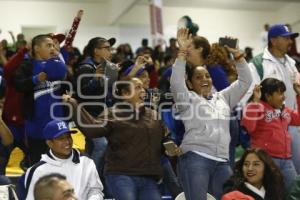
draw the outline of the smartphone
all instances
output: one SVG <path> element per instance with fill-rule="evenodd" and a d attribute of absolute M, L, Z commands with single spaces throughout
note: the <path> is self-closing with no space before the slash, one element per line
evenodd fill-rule
<path fill-rule="evenodd" d="M 219 37 L 219 44 L 220 46 L 224 46 L 226 45 L 231 48 L 236 48 L 237 46 L 237 39 L 233 39 L 221 37 L 220 39 Z"/>
<path fill-rule="evenodd" d="M 176 150 L 178 147 L 173 141 L 169 141 L 162 144 L 164 145 L 164 146 L 169 155 L 174 155 L 176 154 Z"/>

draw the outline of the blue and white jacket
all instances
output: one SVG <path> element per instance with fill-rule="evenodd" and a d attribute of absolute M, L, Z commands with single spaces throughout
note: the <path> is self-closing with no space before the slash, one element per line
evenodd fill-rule
<path fill-rule="evenodd" d="M 72 154 L 69 158 L 65 159 L 60 159 L 54 156 L 51 150 L 46 154 L 43 154 L 40 162 L 34 165 L 26 171 L 25 176 L 24 184 L 26 196 L 26 200 L 34 200 L 33 192 L 35 183 L 43 176 L 47 175 L 51 173 L 58 173 L 64 175 L 69 183 L 73 186 L 75 192 L 75 196 L 80 200 L 103 200 L 103 186 L 101 182 L 93 160 L 85 156 L 80 155 L 79 151 L 73 149 Z"/>

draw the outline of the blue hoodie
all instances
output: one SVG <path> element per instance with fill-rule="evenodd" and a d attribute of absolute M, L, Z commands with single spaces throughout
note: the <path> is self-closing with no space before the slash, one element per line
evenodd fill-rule
<path fill-rule="evenodd" d="M 46 62 L 53 62 L 53 60 L 44 61 L 34 60 L 32 62 L 33 67 L 32 74 L 32 80 L 35 85 L 34 90 L 34 111 L 33 118 L 29 120 L 26 120 L 25 124 L 26 130 L 26 134 L 32 138 L 43 139 L 42 133 L 43 129 L 47 123 L 55 118 L 62 117 L 64 116 L 63 106 L 55 106 L 53 104 L 63 102 L 58 97 L 62 96 L 61 86 L 58 81 L 48 81 L 38 82 L 38 74 L 44 71 L 46 66 Z M 55 61 L 61 67 L 65 67 L 65 65 L 62 65 L 60 60 L 56 59 Z M 54 68 L 58 66 L 53 66 Z"/>

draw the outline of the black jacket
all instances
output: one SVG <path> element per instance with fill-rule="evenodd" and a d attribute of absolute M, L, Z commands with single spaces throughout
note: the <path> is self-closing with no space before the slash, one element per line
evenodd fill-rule
<path fill-rule="evenodd" d="M 23 104 L 22 109 L 23 107 L 23 115 L 25 119 L 31 119 L 33 115 L 34 111 L 34 84 L 32 80 L 32 74 L 33 66 L 31 60 L 25 60 L 25 62 L 24 60 L 18 69 L 17 69 L 14 82 L 15 82 L 15 86 L 17 90 L 23 93 L 24 93 Z"/>
<path fill-rule="evenodd" d="M 103 103 L 103 105 L 108 105 L 112 104 L 111 90 L 113 83 L 117 80 L 118 74 L 117 67 L 113 64 L 105 61 L 105 62 L 98 64 L 93 61 L 89 58 L 88 58 L 79 65 L 75 72 L 75 82 L 74 84 L 76 89 L 76 93 L 75 97 L 79 103 Z M 96 117 L 104 110 L 104 106 L 97 105 L 87 106 L 87 105 L 83 107 L 93 116 Z M 105 67 L 105 75 L 108 79 L 107 86 L 103 78 L 95 78 L 95 74 L 97 67 Z M 79 92 L 85 96 L 85 97 L 79 96 Z M 80 78 L 81 75 L 85 75 L 85 77 Z M 104 94 L 106 90 L 106 95 Z M 94 97 L 91 96 L 96 96 Z"/>

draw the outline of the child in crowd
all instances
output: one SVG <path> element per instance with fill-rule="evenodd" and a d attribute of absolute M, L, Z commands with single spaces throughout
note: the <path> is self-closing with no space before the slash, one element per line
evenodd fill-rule
<path fill-rule="evenodd" d="M 286 187 L 289 187 L 297 174 L 295 167 L 291 159 L 292 155 L 291 146 L 291 137 L 288 131 L 288 125 L 300 125 L 300 118 L 299 114 L 300 104 L 300 86 L 298 83 L 294 83 L 294 89 L 297 95 L 298 111 L 295 111 L 290 108 L 284 106 L 285 97 L 284 93 L 286 89 L 284 82 L 274 78 L 266 78 L 260 85 L 255 87 L 253 94 L 253 102 L 249 103 L 246 107 L 243 115 L 242 124 L 249 133 L 252 147 L 259 147 L 267 151 L 271 156 L 280 169 L 283 175 Z"/>

